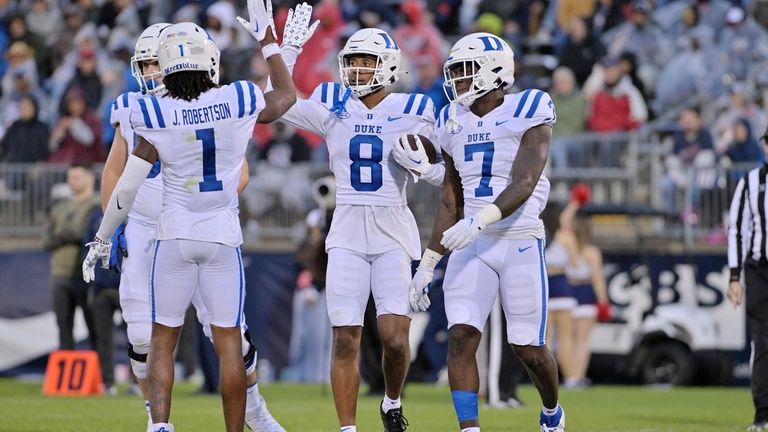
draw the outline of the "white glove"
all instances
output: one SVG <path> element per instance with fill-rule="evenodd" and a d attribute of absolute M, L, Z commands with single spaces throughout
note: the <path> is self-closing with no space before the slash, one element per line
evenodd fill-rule
<path fill-rule="evenodd" d="M 433 279 L 434 269 L 419 266 L 409 286 L 409 300 L 411 309 L 413 312 L 426 311 L 431 304 L 428 294 L 432 279 Z"/>
<path fill-rule="evenodd" d="M 101 260 L 101 265 L 103 269 L 109 269 L 109 260 L 111 248 L 111 241 L 104 241 L 94 237 L 94 241 L 87 243 L 85 246 L 89 247 L 88 253 L 83 262 L 82 267 L 83 280 L 87 283 L 95 280 L 95 267 L 98 261 Z"/>
<path fill-rule="evenodd" d="M 301 49 L 306 42 L 310 39 L 320 22 L 317 19 L 313 24 L 309 25 L 312 15 L 313 7 L 305 2 L 297 5 L 295 9 L 289 9 L 287 18 L 283 32 L 283 39 L 282 46 L 294 46 Z"/>
<path fill-rule="evenodd" d="M 448 250 L 454 250 L 464 248 L 476 239 L 485 228 L 490 224 L 500 220 L 502 216 L 501 211 L 495 204 L 489 204 L 474 215 L 470 217 L 466 217 L 455 224 L 450 228 L 444 232 L 440 244 Z"/>
<path fill-rule="evenodd" d="M 442 246 L 451 251 L 464 248 L 477 238 L 485 227 L 478 218 L 472 217 L 468 217 L 459 221 L 450 228 L 444 232 L 440 243 Z"/>
<path fill-rule="evenodd" d="M 414 180 L 418 180 L 419 176 L 423 175 L 430 169 L 432 165 L 429 161 L 426 152 L 418 135 L 415 135 L 415 142 L 417 146 L 417 150 L 412 150 L 407 138 L 407 134 L 403 134 L 398 140 L 394 147 L 393 154 L 396 162 L 406 169 L 418 173 L 418 177 L 414 176 Z"/>
<path fill-rule="evenodd" d="M 429 308 L 431 302 L 428 296 L 429 289 L 433 278 L 434 270 L 442 257 L 442 255 L 430 249 L 426 249 L 422 257 L 416 272 L 409 286 L 409 301 L 412 312 L 425 311 Z"/>
<path fill-rule="evenodd" d="M 249 22 L 238 16 L 236 18 L 239 23 L 248 30 L 251 35 L 259 42 L 264 39 L 268 28 L 271 27 L 273 36 L 276 38 L 275 28 L 271 0 L 247 0 L 249 16 Z"/>

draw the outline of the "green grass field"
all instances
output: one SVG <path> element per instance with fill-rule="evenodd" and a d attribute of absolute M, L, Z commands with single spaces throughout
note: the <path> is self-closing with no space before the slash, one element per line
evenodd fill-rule
<path fill-rule="evenodd" d="M 599 386 L 586 391 L 561 391 L 561 400 L 566 409 L 568 431 L 682 432 L 686 431 L 707 432 L 744 431 L 752 417 L 752 403 L 749 388 L 704 388 L 658 389 L 635 387 Z M 145 421 L 142 402 L 138 397 L 125 395 L 81 398 L 54 398 L 41 396 L 41 384 L 2 379 L 0 383 L 0 432 L 144 431 Z M 272 384 L 263 386 L 262 392 L 267 399 L 270 410 L 289 432 L 338 431 L 332 397 L 316 385 Z M 403 409 L 411 424 L 409 431 L 437 432 L 458 430 L 448 388 L 424 385 L 408 385 Z M 194 395 L 194 388 L 188 384 L 182 384 L 175 390 L 171 420 L 178 432 L 207 432 L 223 430 L 219 397 Z M 481 407 L 480 416 L 483 431 L 538 431 L 537 423 L 540 406 L 534 388 L 524 385 L 519 396 L 529 405 L 519 410 L 495 410 Z M 365 432 L 382 430 L 378 414 L 378 399 L 361 397 L 358 407 L 358 431 Z"/>

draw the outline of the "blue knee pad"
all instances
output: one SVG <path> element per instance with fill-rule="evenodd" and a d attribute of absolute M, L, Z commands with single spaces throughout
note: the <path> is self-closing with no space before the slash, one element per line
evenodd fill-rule
<path fill-rule="evenodd" d="M 460 423 L 465 421 L 476 420 L 478 419 L 478 395 L 476 392 L 464 391 L 452 391 L 451 394 L 455 410 Z"/>

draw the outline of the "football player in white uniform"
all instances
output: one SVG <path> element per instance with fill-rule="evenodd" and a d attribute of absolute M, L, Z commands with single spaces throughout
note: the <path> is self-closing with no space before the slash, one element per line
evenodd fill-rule
<path fill-rule="evenodd" d="M 385 393 L 380 412 L 385 431 L 404 431 L 407 425 L 401 406 L 400 397 L 410 360 L 408 333 L 410 322 L 408 300 L 411 261 L 420 255 L 420 240 L 415 220 L 407 205 L 405 187 L 410 173 L 433 184 L 442 184 L 444 168 L 440 163 L 431 164 L 425 156 L 402 166 L 395 160 L 394 152 L 400 135 L 407 131 L 415 131 L 428 137 L 434 137 L 434 107 L 429 97 L 419 94 L 387 93 L 387 88 L 397 81 L 401 58 L 400 49 L 390 35 L 381 29 L 367 28 L 353 34 L 338 55 L 342 83 L 321 83 L 307 100 L 300 99 L 281 119 L 296 127 L 308 130 L 324 137 L 328 146 L 331 170 L 336 180 L 336 206 L 326 244 L 328 254 L 327 291 L 328 314 L 333 328 L 331 380 L 337 414 L 342 432 L 356 432 L 356 409 L 359 380 L 357 361 L 364 313 L 369 295 L 373 294 L 377 310 L 378 328 L 384 351 L 382 363 L 385 377 Z"/>
<path fill-rule="evenodd" d="M 426 310 L 430 302 L 426 294 L 435 266 L 446 251 L 451 251 L 444 280 L 445 305 L 449 326 L 448 372 L 454 405 L 462 432 L 479 432 L 477 400 L 478 376 L 475 354 L 490 310 L 499 294 L 507 321 L 508 342 L 524 364 L 542 399 L 541 431 L 564 431 L 564 413 L 558 401 L 558 376 L 556 363 L 545 343 L 548 292 L 544 258 L 544 228 L 539 216 L 548 199 L 549 182 L 542 174 L 547 158 L 552 127 L 556 119 L 553 103 L 545 92 L 533 89 L 513 94 L 514 53 L 502 39 L 487 33 L 475 33 L 463 37 L 454 45 L 444 66 L 447 93 L 452 102 L 438 114 L 436 133 L 445 158 L 446 171 L 444 191 L 431 239 L 411 284 L 410 297 L 412 310 Z"/>
<path fill-rule="evenodd" d="M 163 202 L 158 224 L 150 278 L 152 329 L 148 378 L 154 431 L 173 431 L 169 421 L 171 392 L 173 381 L 173 353 L 184 314 L 196 291 L 206 305 L 215 347 L 221 363 L 221 384 L 226 430 L 240 432 L 244 426 L 246 383 L 242 355 L 241 328 L 244 285 L 240 249 L 242 238 L 238 217 L 237 191 L 245 151 L 255 122 L 271 122 L 280 117 L 295 101 L 295 89 L 275 42 L 271 5 L 260 0 L 249 1 L 250 23 L 256 32 L 276 86 L 275 90 L 264 95 L 253 82 L 241 81 L 220 88 L 217 84 L 218 49 L 204 30 L 191 22 L 166 27 L 161 34 L 158 58 L 167 92 L 167 97 L 149 96 L 138 100 L 131 110 L 130 121 L 138 136 L 137 143 L 111 196 L 102 224 L 83 264 L 85 279 L 91 278 L 97 261 L 107 264 L 111 242 L 105 241 L 129 212 L 138 190 L 158 159 L 162 162 Z"/>
<path fill-rule="evenodd" d="M 148 429 L 152 430 L 146 379 L 146 361 L 149 348 L 152 322 L 151 317 L 149 280 L 147 276 L 151 271 L 153 246 L 162 200 L 162 178 L 160 172 L 160 163 L 156 162 L 139 191 L 125 224 L 118 229 L 117 235 L 113 236 L 112 265 L 118 266 L 121 274 L 120 295 L 122 313 L 127 325 L 129 345 L 129 358 L 143 396 L 148 417 Z M 159 23 L 150 26 L 139 36 L 131 62 L 132 74 L 140 86 L 140 92 L 122 94 L 113 102 L 109 120 L 116 129 L 111 149 L 102 173 L 101 189 L 102 205 L 105 210 L 110 197 L 125 166 L 128 156 L 136 145 L 134 132 L 131 127 L 129 117 L 132 108 L 143 95 L 161 95 L 165 93 L 160 69 L 157 62 L 160 32 L 171 24 Z M 256 371 L 256 351 L 247 332 L 247 326 L 243 320 L 243 353 L 248 379 L 248 388 L 246 410 L 246 425 L 252 430 L 262 432 L 279 432 L 283 430 L 269 412 L 258 390 Z M 206 306 L 198 294 L 191 299 L 206 335 L 211 338 L 209 318 Z M 248 180 L 248 165 L 244 162 L 238 191 L 242 191 Z"/>

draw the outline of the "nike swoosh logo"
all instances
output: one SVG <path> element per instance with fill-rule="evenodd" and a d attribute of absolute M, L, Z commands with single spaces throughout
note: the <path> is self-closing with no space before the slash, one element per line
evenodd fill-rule
<path fill-rule="evenodd" d="M 403 117 L 401 116 L 390 116 L 386 119 L 389 121 L 394 121 L 399 119 Z"/>
<path fill-rule="evenodd" d="M 527 246 L 529 247 L 522 248 L 518 248 L 518 252 L 521 253 L 522 253 L 531 248 L 533 247 L 531 246 Z"/>
<path fill-rule="evenodd" d="M 496 121 L 495 125 L 498 126 L 499 126 L 509 121 L 507 120 L 503 120 L 505 121 Z"/>
<path fill-rule="evenodd" d="M 257 34 L 259 31 L 259 25 L 258 21 L 256 22 L 255 23 L 255 28 L 254 30 Z"/>
<path fill-rule="evenodd" d="M 119 202 L 119 197 L 120 196 L 116 197 L 116 202 L 118 210 L 122 210 L 123 206 L 122 208 Z"/>
<path fill-rule="evenodd" d="M 422 162 L 422 160 L 416 160 L 409 157 L 408 158 L 408 159 L 417 164 L 421 164 Z"/>

